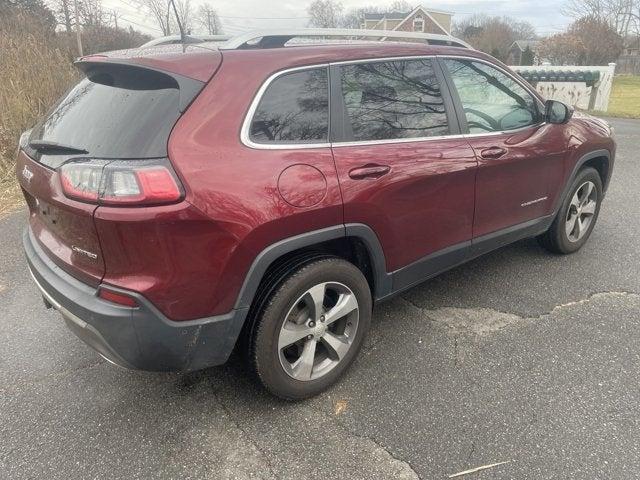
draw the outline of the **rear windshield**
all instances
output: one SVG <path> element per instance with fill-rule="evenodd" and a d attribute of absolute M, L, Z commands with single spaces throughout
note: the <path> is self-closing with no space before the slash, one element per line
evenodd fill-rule
<path fill-rule="evenodd" d="M 112 65 L 108 67 L 91 71 L 57 103 L 43 120 L 34 129 L 29 140 L 41 140 L 54 142 L 87 151 L 89 156 L 99 158 L 117 158 L 121 159 L 162 157 L 167 155 L 167 142 L 171 130 L 180 115 L 180 92 L 178 84 L 171 76 L 146 69 Z"/>

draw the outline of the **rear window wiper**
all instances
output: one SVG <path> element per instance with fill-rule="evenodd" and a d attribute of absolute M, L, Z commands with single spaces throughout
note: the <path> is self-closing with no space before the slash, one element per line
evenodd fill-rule
<path fill-rule="evenodd" d="M 33 140 L 29 142 L 29 146 L 39 152 L 50 152 L 69 153 L 88 154 L 89 152 L 84 149 L 66 145 L 51 141 L 45 140 Z"/>

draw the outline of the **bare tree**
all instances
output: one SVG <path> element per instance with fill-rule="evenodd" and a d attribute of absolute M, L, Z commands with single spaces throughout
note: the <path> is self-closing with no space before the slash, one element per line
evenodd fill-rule
<path fill-rule="evenodd" d="M 72 0 L 55 0 L 51 5 L 58 24 L 63 25 L 67 33 L 71 33 L 74 22 L 73 9 Z"/>
<path fill-rule="evenodd" d="M 563 13 L 577 20 L 583 18 L 589 18 L 594 19 L 600 22 L 605 22 L 619 34 L 623 36 L 627 36 L 631 33 L 636 33 L 640 34 L 640 0 L 566 0 L 563 10 Z"/>
<path fill-rule="evenodd" d="M 603 18 L 606 14 L 606 6 L 605 4 L 607 0 L 567 0 L 563 8 L 563 13 L 573 18 L 580 18 L 588 16 L 592 16 L 598 18 Z"/>
<path fill-rule="evenodd" d="M 346 13 L 342 18 L 341 26 L 348 28 L 361 28 L 364 23 L 365 14 L 377 13 L 381 13 L 381 8 L 374 6 L 370 6 L 368 7 L 352 8 L 346 12 Z"/>
<path fill-rule="evenodd" d="M 79 23 L 84 27 L 90 26 L 93 27 L 103 27 L 107 25 L 109 17 L 109 15 L 103 7 L 101 0 L 78 0 L 78 7 Z"/>
<path fill-rule="evenodd" d="M 342 18 L 341 24 L 346 28 L 360 28 L 364 22 L 365 14 L 399 12 L 409 12 L 413 10 L 413 8 L 411 4 L 404 0 L 395 0 L 386 7 L 372 6 L 368 6 L 349 9 Z"/>
<path fill-rule="evenodd" d="M 526 22 L 518 22 L 508 17 L 493 17 L 481 14 L 477 14 L 454 24 L 453 31 L 454 35 L 464 39 L 479 50 L 489 53 L 502 60 L 506 60 L 508 55 L 508 51 L 515 40 L 530 40 L 536 38 L 534 26 Z"/>
<path fill-rule="evenodd" d="M 84 27 L 103 27 L 108 25 L 110 16 L 108 12 L 103 7 L 101 0 L 78 0 L 78 24 Z M 63 26 L 66 32 L 70 33 L 74 28 L 76 24 L 76 14 L 73 0 L 52 0 L 51 7 L 58 23 Z"/>
<path fill-rule="evenodd" d="M 386 12 L 410 12 L 414 10 L 414 7 L 408 1 L 404 0 L 395 0 L 387 7 Z"/>
<path fill-rule="evenodd" d="M 172 24 L 171 19 L 174 13 L 170 11 L 171 6 L 167 0 L 137 0 L 137 4 L 151 15 L 152 19 L 164 36 L 167 36 L 171 34 L 171 30 Z"/>
<path fill-rule="evenodd" d="M 181 26 L 183 27 L 184 33 L 189 34 L 191 31 L 193 26 L 194 14 L 193 9 L 192 11 L 190 0 L 174 0 Z M 172 31 L 179 31 L 178 25 L 176 21 L 175 15 L 172 8 L 171 13 L 174 14 L 170 16 L 170 21 L 172 25 Z"/>
<path fill-rule="evenodd" d="M 572 64 L 583 65 L 604 65 L 616 60 L 623 50 L 623 39 L 607 21 L 593 17 L 585 17 L 578 20 L 571 25 L 566 33 L 558 34 L 543 40 L 539 48 L 540 54 L 554 63 L 560 65 Z"/>
<path fill-rule="evenodd" d="M 541 57 L 549 61 L 554 65 L 577 65 L 581 64 L 585 56 L 585 47 L 579 38 L 574 35 L 567 33 L 559 33 L 543 39 L 538 47 L 538 52 Z"/>
<path fill-rule="evenodd" d="M 322 28 L 335 28 L 339 26 L 343 23 L 342 18 L 343 5 L 339 2 L 334 0 L 314 0 L 309 6 L 307 10 L 308 14 L 310 17 L 310 26 Z"/>
<path fill-rule="evenodd" d="M 164 36 L 171 35 L 172 32 L 177 33 L 179 32 L 177 21 L 176 23 L 175 13 L 171 4 L 171 0 L 133 0 L 137 5 L 149 13 L 153 21 Z M 190 0 L 175 0 L 175 4 L 180 22 L 184 30 L 187 34 L 191 31 L 193 24 L 193 12 L 191 8 Z"/>
<path fill-rule="evenodd" d="M 534 26 L 528 22 L 524 21 L 514 21 L 511 25 L 518 40 L 532 40 L 537 38 L 537 34 Z"/>
<path fill-rule="evenodd" d="M 599 20 L 595 18 L 582 18 L 573 23 L 568 30 L 568 34 L 579 38 L 585 49 L 585 53 L 584 64 L 591 65 L 605 65 L 611 62 L 615 62 L 622 52 L 624 44 L 623 40 L 614 27 L 604 20 Z"/>
<path fill-rule="evenodd" d="M 200 5 L 197 12 L 196 19 L 197 23 L 202 27 L 204 31 L 211 35 L 222 34 L 222 28 L 217 12 L 209 3 L 205 3 Z"/>

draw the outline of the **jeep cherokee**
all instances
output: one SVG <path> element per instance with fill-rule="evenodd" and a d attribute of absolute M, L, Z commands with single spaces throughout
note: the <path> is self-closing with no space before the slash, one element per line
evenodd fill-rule
<path fill-rule="evenodd" d="M 16 170 L 29 208 L 29 225 L 23 236 L 30 271 L 48 306 L 57 309 L 73 332 L 111 362 L 125 367 L 158 371 L 191 371 L 224 363 L 237 345 L 268 390 L 282 398 L 299 399 L 315 395 L 335 382 L 353 361 L 370 326 L 373 305 L 463 262 L 520 239 L 535 236 L 551 252 L 566 254 L 580 249 L 593 231 L 613 167 L 616 146 L 608 124 L 554 101 L 546 102 L 532 87 L 497 60 L 455 41 L 401 42 L 291 43 L 293 34 L 231 40 L 224 44 L 175 45 L 86 56 L 76 62 L 84 77 L 21 139 Z"/>

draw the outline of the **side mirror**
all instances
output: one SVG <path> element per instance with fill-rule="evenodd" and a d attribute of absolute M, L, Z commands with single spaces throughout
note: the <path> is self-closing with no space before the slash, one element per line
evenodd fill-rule
<path fill-rule="evenodd" d="M 545 119 L 548 123 L 555 124 L 564 124 L 568 122 L 573 115 L 574 109 L 561 102 L 553 100 L 548 100 L 545 105 Z"/>

